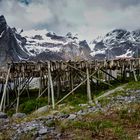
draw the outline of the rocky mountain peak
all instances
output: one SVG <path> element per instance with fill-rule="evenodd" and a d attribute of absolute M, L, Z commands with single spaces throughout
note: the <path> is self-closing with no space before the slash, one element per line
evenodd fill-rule
<path fill-rule="evenodd" d="M 6 30 L 7 26 L 7 24 L 4 16 L 2 14 L 0 17 L 0 33 L 1 35 L 3 31 Z"/>
<path fill-rule="evenodd" d="M 94 45 L 91 55 L 96 59 L 113 59 L 119 57 L 138 57 L 140 53 L 140 30 L 133 31 L 131 32 L 124 29 L 116 29 L 108 33 L 103 37 L 100 40 L 96 41 L 96 40 L 92 42 L 93 47 Z"/>
<path fill-rule="evenodd" d="M 79 59 L 87 59 L 91 58 L 90 55 L 90 49 L 86 41 L 84 41 L 80 42 L 80 40 L 70 32 L 66 35 L 64 36 L 53 33 L 55 32 L 50 32 L 45 29 L 44 30 L 40 30 L 22 31 L 24 30 L 19 31 L 18 32 L 16 28 L 12 28 L 7 25 L 6 20 L 4 16 L 0 16 L 0 65 L 6 64 L 7 62 L 11 61 L 32 60 L 36 61 L 43 60 L 74 60 L 78 58 Z"/>
<path fill-rule="evenodd" d="M 7 62 L 12 61 L 20 61 L 22 59 L 28 59 L 28 53 L 27 53 L 25 48 L 23 47 L 26 41 L 26 39 L 22 37 L 18 34 L 16 33 L 16 29 L 12 28 L 14 29 L 11 28 L 7 25 L 5 17 L 3 16 L 4 15 L 0 16 L 0 65 L 5 65 Z"/>
<path fill-rule="evenodd" d="M 79 44 L 81 47 L 81 48 L 86 49 L 88 49 L 86 50 L 90 52 L 91 50 L 86 40 L 82 40 L 84 41 L 80 41 Z"/>

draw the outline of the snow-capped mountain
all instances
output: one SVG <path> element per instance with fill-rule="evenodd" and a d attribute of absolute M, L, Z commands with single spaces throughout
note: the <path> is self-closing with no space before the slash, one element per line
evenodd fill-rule
<path fill-rule="evenodd" d="M 46 59 L 57 60 L 70 60 L 85 59 L 89 59 L 90 57 L 90 53 L 91 51 L 86 41 L 79 41 L 77 36 L 73 36 L 72 33 L 69 33 L 65 36 L 61 36 L 57 35 L 53 32 L 50 32 L 46 30 L 32 30 L 30 31 L 26 31 L 21 33 L 22 36 L 26 38 L 27 41 L 26 42 L 25 46 L 27 50 L 29 55 L 30 55 L 30 59 L 36 60 L 37 59 L 42 60 Z"/>
<path fill-rule="evenodd" d="M 96 59 L 110 59 L 120 57 L 138 57 L 140 53 L 140 30 L 132 31 L 132 32 L 122 29 L 117 29 L 108 33 L 103 37 L 99 37 L 90 43 L 91 49 L 92 47 L 92 51 L 91 55 Z"/>
<path fill-rule="evenodd" d="M 25 31 L 25 33 L 22 29 L 21 31 L 17 31 L 16 28 L 10 28 L 7 24 L 5 19 L 4 16 L 0 16 L 0 65 L 5 64 L 9 61 L 31 60 L 37 61 L 42 60 L 80 60 L 91 59 L 90 55 L 91 51 L 86 41 L 80 41 L 77 36 L 78 35 L 73 36 L 72 33 L 69 33 L 64 36 L 56 35 L 55 33 L 47 31 L 48 30 L 37 30 Z"/>
<path fill-rule="evenodd" d="M 132 31 L 132 32 L 125 30 L 121 29 L 117 29 L 110 32 L 105 35 L 104 37 L 100 36 L 89 44 L 88 44 L 86 40 L 80 41 L 80 40 L 77 35 L 73 35 L 72 33 L 68 33 L 64 36 L 58 35 L 53 32 L 50 32 L 45 29 L 46 30 L 35 30 L 27 31 L 19 30 L 17 32 L 16 28 L 11 28 L 8 26 L 4 16 L 0 16 L 0 65 L 3 65 L 10 61 L 32 60 L 36 61 L 43 60 L 80 60 L 103 59 L 112 59 L 118 57 L 138 57 L 140 53 L 140 30 Z"/>

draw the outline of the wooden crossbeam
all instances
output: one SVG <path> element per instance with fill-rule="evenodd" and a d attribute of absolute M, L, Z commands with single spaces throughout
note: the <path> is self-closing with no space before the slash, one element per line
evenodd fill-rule
<path fill-rule="evenodd" d="M 108 75 L 115 80 L 119 82 L 122 82 L 116 78 L 102 69 L 99 70 L 101 71 Z"/>
<path fill-rule="evenodd" d="M 2 98 L 1 96 L 0 110 L 4 109 L 8 99 L 7 91 L 5 90 L 12 90 L 12 88 L 8 85 L 8 81 L 12 83 L 13 81 L 14 83 L 15 89 L 15 93 L 18 95 L 14 103 L 17 101 L 17 107 L 19 103 L 19 97 L 23 92 L 24 91 L 29 89 L 30 88 L 27 89 L 28 83 L 30 83 L 30 78 L 37 78 L 41 77 L 40 82 L 42 85 L 39 90 L 39 95 L 37 99 L 40 98 L 48 89 L 48 102 L 49 104 L 51 99 L 51 102 L 54 109 L 55 105 L 55 95 L 59 96 L 60 90 L 64 90 L 69 88 L 71 90 L 66 96 L 66 97 L 73 93 L 80 85 L 86 82 L 87 82 L 87 93 L 88 99 L 89 101 L 93 100 L 91 98 L 90 83 L 93 80 L 98 81 L 98 86 L 101 82 L 107 85 L 112 86 L 109 82 L 109 80 L 115 80 L 119 82 L 121 82 L 111 73 L 106 71 L 109 70 L 117 70 L 117 73 L 123 78 L 127 77 L 126 76 L 125 71 L 127 69 L 132 72 L 132 75 L 136 82 L 137 81 L 138 81 L 140 74 L 136 75 L 135 71 L 140 69 L 140 58 L 136 59 L 126 59 L 98 61 L 66 61 L 68 62 L 62 61 L 48 61 L 42 62 L 44 61 L 36 62 L 30 62 L 26 61 L 22 62 L 16 62 L 10 63 L 11 67 L 11 69 L 8 68 L 9 72 L 9 77 L 7 72 L 2 72 L 2 70 L 0 70 L 0 75 L 1 83 L 6 80 L 3 90 L 1 92 L 3 91 Z M 105 78 L 101 77 L 105 76 L 109 77 L 108 82 L 104 81 Z M 94 72 L 98 75 L 89 75 Z M 100 66 L 102 69 L 97 68 Z M 19 88 L 21 84 L 22 88 Z M 53 92 L 56 91 L 56 94 Z M 20 82 L 19 78 L 21 78 Z M 8 79 L 7 81 L 7 75 Z M 8 103 L 7 106 L 9 106 Z M 102 72 L 100 73 L 97 72 Z M 44 77 L 46 76 L 47 78 Z"/>
<path fill-rule="evenodd" d="M 60 100 L 54 105 L 57 105 L 65 99 L 72 93 L 77 89 L 83 84 L 87 81 L 87 78 L 84 80 L 77 86 L 66 95 Z M 93 76 L 99 68 L 95 71 L 95 72 L 90 75 L 89 78 Z"/>
<path fill-rule="evenodd" d="M 26 84 L 25 84 L 21 90 L 18 96 L 21 96 L 24 91 L 25 87 L 26 89 Z M 9 108 L 13 106 L 17 100 L 18 98 L 18 97 L 10 104 Z M 29 79 L 28 79 L 26 83 L 29 83 L 28 84 L 32 81 L 33 77 Z"/>

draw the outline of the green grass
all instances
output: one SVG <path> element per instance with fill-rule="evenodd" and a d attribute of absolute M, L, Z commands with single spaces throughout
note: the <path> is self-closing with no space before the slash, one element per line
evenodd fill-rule
<path fill-rule="evenodd" d="M 20 112 L 26 113 L 26 114 L 30 113 L 36 109 L 38 109 L 38 108 L 46 105 L 47 103 L 47 98 L 40 98 L 38 99 L 33 99 L 25 101 L 24 102 L 20 104 Z"/>
<path fill-rule="evenodd" d="M 65 135 L 73 135 L 72 139 L 83 139 L 83 135 L 84 136 L 89 140 L 94 138 L 97 139 L 106 139 L 104 140 L 110 139 L 127 140 L 132 140 L 132 137 L 127 132 L 121 123 L 117 120 L 118 121 L 112 120 L 115 118 L 109 119 L 105 118 L 104 114 L 99 114 L 93 115 L 95 114 L 89 114 L 89 117 L 88 115 L 84 116 L 79 120 L 65 120 L 61 121 L 55 120 L 55 122 L 53 122 L 53 126 L 56 126 L 59 131 Z M 118 120 L 118 117 L 117 118 Z"/>
<path fill-rule="evenodd" d="M 66 139 L 76 139 L 83 140 L 81 139 L 89 140 L 96 139 L 103 140 L 101 139 L 109 140 L 113 139 L 120 140 L 129 140 L 133 139 L 138 136 L 135 134 L 138 133 L 140 126 L 140 104 L 136 103 L 129 103 L 131 104 L 127 104 L 124 106 L 119 106 L 119 108 L 112 108 L 106 112 L 102 112 L 90 113 L 83 116 L 78 116 L 76 120 L 70 120 L 66 119 L 64 120 L 60 120 L 56 119 L 49 122 L 47 121 L 45 122 L 46 126 L 51 127 L 55 127 L 57 131 L 61 133 L 65 136 L 66 136 Z M 56 111 L 67 114 L 77 112 L 77 111 L 87 109 L 87 106 L 83 107 L 79 106 L 79 104 L 83 104 L 88 103 L 86 91 L 86 85 L 83 85 L 71 95 L 63 101 L 64 105 L 60 107 L 58 106 L 56 107 Z M 21 100 L 20 109 L 21 112 L 30 113 L 36 109 L 47 104 L 48 104 L 47 99 L 48 98 L 42 97 L 38 100 L 37 101 L 34 97 L 29 100 L 28 101 L 26 97 Z M 115 96 L 121 95 L 125 95 L 128 89 L 140 89 L 140 82 L 134 82 L 130 81 L 125 87 L 123 91 L 117 91 L 111 95 L 109 95 L 110 97 Z M 105 98 L 100 99 L 100 103 L 104 106 L 109 103 L 110 99 Z M 100 89 L 97 94 L 92 92 L 92 97 L 95 95 L 103 94 L 107 89 L 105 90 L 100 92 Z M 47 113 L 42 115 L 46 116 L 49 115 Z M 27 138 L 31 137 L 30 133 L 27 137 Z M 35 119 L 33 115 L 33 120 Z M 29 118 L 31 119 L 30 115 Z"/>
<path fill-rule="evenodd" d="M 140 105 L 135 103 L 133 104 L 131 104 L 124 108 L 124 107 L 119 111 L 118 112 L 120 120 L 129 121 L 129 123 L 140 123 Z"/>
<path fill-rule="evenodd" d="M 115 134 L 116 134 L 119 140 L 132 140 L 132 139 L 129 135 L 129 134 L 125 132 L 122 126 L 117 126 L 113 129 L 114 133 Z"/>
<path fill-rule="evenodd" d="M 136 82 L 133 81 L 129 82 L 125 88 L 125 89 L 129 89 L 134 90 L 132 89 L 136 90 L 134 89 L 140 89 L 140 81 Z"/>
<path fill-rule="evenodd" d="M 81 110 L 83 108 L 79 107 L 79 104 L 88 104 L 87 91 L 86 92 L 87 88 L 86 85 L 87 84 L 83 85 L 79 88 L 72 94 L 65 99 L 62 103 L 66 104 L 65 108 L 66 107 L 67 108 L 65 112 L 64 108 L 62 111 L 66 113 L 68 113 L 68 111 L 72 112 Z M 27 93 L 23 93 L 23 94 L 20 98 L 20 111 L 25 113 L 28 114 L 35 110 L 36 109 L 40 107 L 44 106 L 48 104 L 47 99 L 47 95 L 46 97 L 42 97 L 38 100 L 36 100 L 36 98 L 38 95 L 38 90 L 36 89 L 32 90 L 30 90 L 30 100 L 27 96 Z M 115 88 L 120 85 L 126 83 L 126 81 L 122 83 L 119 83 L 115 81 L 110 81 L 110 82 L 113 86 L 114 87 L 109 87 L 109 86 L 102 83 L 99 83 L 101 84 L 97 86 L 94 82 L 94 85 L 92 82 L 91 86 L 92 98 L 94 102 L 94 98 L 99 96 L 100 95 L 104 94 L 105 92 Z M 130 81 L 132 82 L 127 83 L 127 85 L 124 89 L 124 91 L 118 91 L 111 95 L 115 96 L 118 95 L 123 95 L 125 94 L 125 90 L 130 89 L 139 89 L 140 81 L 138 82 Z M 109 100 L 104 98 L 99 101 L 104 105 L 106 105 L 109 101 Z M 13 108 L 12 107 L 9 111 L 8 109 L 8 113 L 10 116 L 15 112 Z M 67 92 L 68 93 L 68 91 L 66 92 L 61 94 L 60 99 L 65 96 Z M 71 106 L 74 108 L 72 109 L 68 109 L 69 106 Z M 57 99 L 54 100 L 57 101 Z"/>
<path fill-rule="evenodd" d="M 80 120 L 82 121 L 71 121 L 59 122 L 59 128 L 61 131 L 62 132 L 68 131 L 68 130 L 72 131 L 70 130 L 76 130 L 78 129 L 83 131 L 83 133 L 86 131 L 92 131 L 93 135 L 99 135 L 100 132 L 105 131 L 105 129 L 110 128 L 114 127 L 113 126 L 112 122 L 111 121 L 107 121 L 103 120 L 104 121 L 97 121 L 99 120 L 95 121 L 84 121 Z"/>

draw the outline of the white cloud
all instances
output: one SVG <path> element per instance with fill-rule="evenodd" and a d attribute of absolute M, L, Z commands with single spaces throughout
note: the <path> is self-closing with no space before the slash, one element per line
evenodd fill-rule
<path fill-rule="evenodd" d="M 139 14 L 140 12 L 140 0 L 32 0 L 32 3 L 27 6 L 18 2 L 15 0 L 3 0 L 0 3 L 0 14 L 4 14 L 6 18 L 9 25 L 13 26 L 27 30 L 27 29 L 40 28 L 46 28 L 55 32 L 65 34 L 70 31 L 76 33 L 80 34 L 81 37 L 89 40 L 95 38 L 99 35 L 104 34 L 109 31 L 115 28 L 125 28 L 129 30 L 133 30 L 139 28 L 140 18 Z"/>

